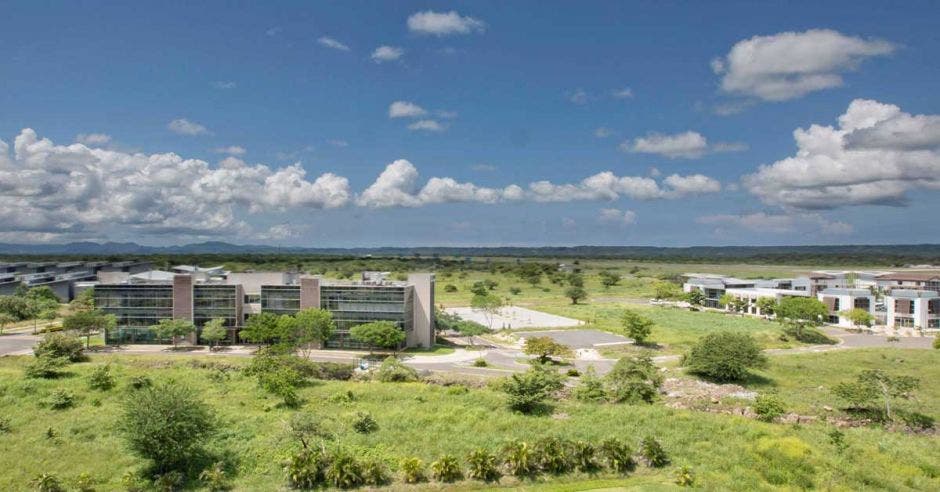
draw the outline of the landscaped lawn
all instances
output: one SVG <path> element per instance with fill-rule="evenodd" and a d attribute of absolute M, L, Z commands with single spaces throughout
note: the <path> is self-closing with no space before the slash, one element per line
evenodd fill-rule
<path fill-rule="evenodd" d="M 69 376 L 50 380 L 24 378 L 23 369 L 31 357 L 0 358 L 0 415 L 10 419 L 10 432 L 0 434 L 0 490 L 24 490 L 31 479 L 46 471 L 68 482 L 85 471 L 99 481 L 99 490 L 121 490 L 121 475 L 144 464 L 129 453 L 115 427 L 121 418 L 120 401 L 127 395 L 130 377 L 147 374 L 156 381 L 170 379 L 196 388 L 217 413 L 220 425 L 209 450 L 228 459 L 237 471 L 232 481 L 235 490 L 277 490 L 287 487 L 281 464 L 293 446 L 283 430 L 292 413 L 310 412 L 327 419 L 337 444 L 360 453 L 378 456 L 395 465 L 402 457 L 416 456 L 428 463 L 444 453 L 453 453 L 462 460 L 475 447 L 496 448 L 510 438 L 532 441 L 548 435 L 596 442 L 613 435 L 633 444 L 646 435 L 659 437 L 674 464 L 658 471 L 641 466 L 629 477 L 572 475 L 560 477 L 542 476 L 531 483 L 505 478 L 499 485 L 510 487 L 545 485 L 545 490 L 571 490 L 625 486 L 670 489 L 677 466 L 690 466 L 700 487 L 717 490 L 768 490 L 779 487 L 810 486 L 845 490 L 878 489 L 940 490 L 940 440 L 934 436 L 918 436 L 873 429 L 846 429 L 847 451 L 838 453 L 828 439 L 829 427 L 819 424 L 797 426 L 768 424 L 737 417 L 666 408 L 660 404 L 637 406 L 581 403 L 567 399 L 555 400 L 553 415 L 527 416 L 508 411 L 501 393 L 487 388 L 462 391 L 422 383 L 316 382 L 300 390 L 304 406 L 296 411 L 278 406 L 278 400 L 259 389 L 255 381 L 237 370 L 247 359 L 214 357 L 124 356 L 102 355 L 69 367 Z M 94 366 L 110 362 L 119 385 L 106 392 L 88 390 L 88 376 Z M 54 390 L 64 388 L 75 392 L 78 398 L 75 408 L 54 411 L 43 403 Z M 379 430 L 368 435 L 354 432 L 349 422 L 357 411 L 369 411 L 378 422 Z M 808 367 L 804 374 L 796 377 L 795 388 L 804 388 L 817 364 L 811 357 L 843 357 L 835 354 L 808 354 L 795 359 Z M 783 376 L 800 370 L 781 358 L 772 359 L 782 373 L 770 372 L 784 390 Z M 905 371 L 916 371 L 915 363 L 937 361 L 906 356 Z M 484 487 L 481 483 L 464 481 L 457 488 Z M 825 358 L 822 366 L 837 366 L 840 360 Z M 424 484 L 416 488 L 441 489 L 441 484 Z M 335 397 L 351 391 L 353 399 Z M 397 481 L 395 488 L 408 488 Z"/>

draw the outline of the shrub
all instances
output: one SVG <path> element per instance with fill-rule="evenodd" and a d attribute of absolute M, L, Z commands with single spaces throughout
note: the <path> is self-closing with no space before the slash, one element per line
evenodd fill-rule
<path fill-rule="evenodd" d="M 88 473 L 87 472 L 83 472 L 77 476 L 74 483 L 76 488 L 78 492 L 95 492 L 95 485 L 97 484 L 97 480 Z"/>
<path fill-rule="evenodd" d="M 451 395 L 461 395 L 466 394 L 470 391 L 467 387 L 461 384 L 453 384 L 455 385 L 448 386 L 446 390 L 446 394 Z"/>
<path fill-rule="evenodd" d="M 154 488 L 159 491 L 164 492 L 174 492 L 181 489 L 184 481 L 184 478 L 181 472 L 177 471 L 170 471 L 158 476 L 154 481 Z"/>
<path fill-rule="evenodd" d="M 43 354 L 35 359 L 24 368 L 25 375 L 29 378 L 42 378 L 49 379 L 61 376 L 61 369 L 69 363 L 67 357 L 57 357 L 47 354 Z"/>
<path fill-rule="evenodd" d="M 65 389 L 58 389 L 53 391 L 46 401 L 49 408 L 56 410 L 60 410 L 70 408 L 74 406 L 76 399 L 75 394 Z"/>
<path fill-rule="evenodd" d="M 933 428 L 935 424 L 934 417 L 916 412 L 902 411 L 897 411 L 897 413 L 903 423 L 913 430 L 928 430 Z"/>
<path fill-rule="evenodd" d="M 444 286 L 444 291 L 448 293 L 453 293 L 458 291 L 458 289 L 455 285 L 451 284 L 448 284 Z"/>
<path fill-rule="evenodd" d="M 580 377 L 581 374 L 579 370 L 575 368 L 570 368 L 566 371 L 566 375 L 569 377 Z"/>
<path fill-rule="evenodd" d="M 33 349 L 36 357 L 41 357 L 45 355 L 56 358 L 65 358 L 70 362 L 79 362 L 85 360 L 83 343 L 78 338 L 59 333 L 52 333 L 45 336 Z"/>
<path fill-rule="evenodd" d="M 314 488 L 323 482 L 325 469 L 327 465 L 327 461 L 320 448 L 306 448 L 290 456 L 285 466 L 285 471 L 287 475 L 289 485 L 293 488 L 302 489 L 310 489 Z"/>
<path fill-rule="evenodd" d="M 129 382 L 130 387 L 137 390 L 150 387 L 152 384 L 152 380 L 148 376 L 144 375 L 139 375 L 131 378 Z"/>
<path fill-rule="evenodd" d="M 625 330 L 628 337 L 632 338 L 636 345 L 644 345 L 651 334 L 654 323 L 652 320 L 632 310 L 625 310 L 621 319 L 621 323 Z"/>
<path fill-rule="evenodd" d="M 593 366 L 589 366 L 581 376 L 579 385 L 573 389 L 573 395 L 577 400 L 587 402 L 596 402 L 605 400 L 607 395 L 604 388 L 603 381 L 597 376 Z"/>
<path fill-rule="evenodd" d="M 119 428 L 133 453 L 152 462 L 156 471 L 164 472 L 185 466 L 200 449 L 205 440 L 213 430 L 214 419 L 210 409 L 198 396 L 194 390 L 184 385 L 167 382 L 137 391 L 129 394 L 123 405 L 123 415 L 118 421 Z"/>
<path fill-rule="evenodd" d="M 474 359 L 473 366 L 476 367 L 488 367 L 488 362 L 482 357 L 475 360 Z"/>
<path fill-rule="evenodd" d="M 348 404 L 355 401 L 355 397 L 354 393 L 350 390 L 345 390 L 347 391 L 342 391 L 332 394 L 328 397 L 328 401 L 332 403 Z"/>
<path fill-rule="evenodd" d="M 555 437 L 546 437 L 534 442 L 533 451 L 534 458 L 541 470 L 548 473 L 557 474 L 563 474 L 568 472 L 575 467 L 570 452 L 570 443 Z"/>
<path fill-rule="evenodd" d="M 443 455 L 437 460 L 431 463 L 431 469 L 433 478 L 438 481 L 448 483 L 457 481 L 462 479 L 463 475 L 457 458 L 451 455 Z"/>
<path fill-rule="evenodd" d="M 30 483 L 39 492 L 66 492 L 66 489 L 56 475 L 52 473 L 41 473 L 34 478 Z"/>
<path fill-rule="evenodd" d="M 934 349 L 936 349 L 940 350 L 940 335 L 935 336 L 935 337 L 932 345 Z"/>
<path fill-rule="evenodd" d="M 389 484 L 392 480 L 392 479 L 387 466 L 383 461 L 376 459 L 372 459 L 364 462 L 362 467 L 363 469 L 363 474 L 364 484 L 375 486 L 383 486 Z"/>
<path fill-rule="evenodd" d="M 285 407 L 294 408 L 300 405 L 301 401 L 297 392 L 297 386 L 304 380 L 301 376 L 291 368 L 284 367 L 273 371 L 263 373 L 258 375 L 258 383 L 261 388 L 268 392 L 281 398 Z"/>
<path fill-rule="evenodd" d="M 359 486 L 364 483 L 364 477 L 362 464 L 358 460 L 353 454 L 344 450 L 340 449 L 333 452 L 329 458 L 329 464 L 325 471 L 324 476 L 329 484 L 338 488 L 351 488 Z"/>
<path fill-rule="evenodd" d="M 479 448 L 470 452 L 467 457 L 469 478 L 486 482 L 493 482 L 498 481 L 501 475 L 499 469 L 496 456 L 484 448 Z"/>
<path fill-rule="evenodd" d="M 676 470 L 675 475 L 675 483 L 680 486 L 686 487 L 690 487 L 694 485 L 695 479 L 694 475 L 691 469 L 687 466 L 683 466 Z"/>
<path fill-rule="evenodd" d="M 639 403 L 643 402 L 650 403 L 655 400 L 664 378 L 648 354 L 638 355 L 638 356 L 621 358 L 606 376 L 605 380 L 609 397 L 616 402 Z"/>
<path fill-rule="evenodd" d="M 668 456 L 659 441 L 651 436 L 646 436 L 641 442 L 639 452 L 650 467 L 662 467 L 668 464 L 669 462 Z"/>
<path fill-rule="evenodd" d="M 509 291 L 512 295 L 517 295 L 521 294 L 522 290 L 521 288 L 517 287 L 511 287 L 510 286 Z"/>
<path fill-rule="evenodd" d="M 539 336 L 537 337 L 530 337 L 526 338 L 523 348 L 523 352 L 527 354 L 536 356 L 539 362 L 543 364 L 550 362 L 553 357 L 565 358 L 566 357 L 571 357 L 573 353 L 569 346 L 559 343 L 552 338 L 547 336 Z"/>
<path fill-rule="evenodd" d="M 416 370 L 404 364 L 395 357 L 389 355 L 375 371 L 374 376 L 378 381 L 385 382 L 413 382 L 419 379 L 418 374 Z"/>
<path fill-rule="evenodd" d="M 548 367 L 537 365 L 522 373 L 513 374 L 503 381 L 500 388 L 508 395 L 508 404 L 511 409 L 525 413 L 530 413 L 540 406 L 545 399 L 563 386 L 562 378 L 558 373 Z"/>
<path fill-rule="evenodd" d="M 635 466 L 632 456 L 632 451 L 629 445 L 616 438 L 612 437 L 602 441 L 598 449 L 600 455 L 609 468 L 613 471 L 620 473 L 626 473 L 632 470 Z"/>
<path fill-rule="evenodd" d="M 150 483 L 133 471 L 126 471 L 121 478 L 121 484 L 124 490 L 128 492 L 142 492 L 149 489 Z"/>
<path fill-rule="evenodd" d="M 10 433 L 11 429 L 11 425 L 10 420 L 9 418 L 0 416 L 0 434 Z"/>
<path fill-rule="evenodd" d="M 766 422 L 772 422 L 785 413 L 785 408 L 781 399 L 777 395 L 766 393 L 758 395 L 754 401 L 753 408 L 759 420 Z"/>
<path fill-rule="evenodd" d="M 818 329 L 811 327 L 801 327 L 791 325 L 784 327 L 783 332 L 786 336 L 795 340 L 808 344 L 829 345 L 838 343 L 838 341 L 826 335 Z"/>
<path fill-rule="evenodd" d="M 224 491 L 229 489 L 226 474 L 222 462 L 216 462 L 211 467 L 204 470 L 200 473 L 199 478 L 208 490 L 212 492 Z"/>
<path fill-rule="evenodd" d="M 706 335 L 700 340 L 683 359 L 683 363 L 691 373 L 697 374 L 719 382 L 738 381 L 744 378 L 748 373 L 749 368 L 762 367 L 766 365 L 766 359 L 756 341 L 748 334 L 725 331 Z"/>
<path fill-rule="evenodd" d="M 366 434 L 377 431 L 379 427 L 377 422 L 371 414 L 367 412 L 359 411 L 353 419 L 352 427 L 357 433 Z"/>
<path fill-rule="evenodd" d="M 571 458 L 573 466 L 578 470 L 584 472 L 590 472 L 594 471 L 599 467 L 596 458 L 596 449 L 594 445 L 585 441 L 576 441 L 570 445 Z"/>
<path fill-rule="evenodd" d="M 110 390 L 115 384 L 115 379 L 111 372 L 110 364 L 103 364 L 95 367 L 89 377 L 89 387 L 92 389 L 104 391 Z"/>
<path fill-rule="evenodd" d="M 402 479 L 405 483 L 413 484 L 423 482 L 427 480 L 425 470 L 424 463 L 419 459 L 415 457 L 410 457 L 402 460 L 400 464 Z"/>
<path fill-rule="evenodd" d="M 531 448 L 527 443 L 515 440 L 507 443 L 503 446 L 500 453 L 503 464 L 508 473 L 517 477 L 525 477 L 534 475 L 538 469 L 537 464 Z"/>

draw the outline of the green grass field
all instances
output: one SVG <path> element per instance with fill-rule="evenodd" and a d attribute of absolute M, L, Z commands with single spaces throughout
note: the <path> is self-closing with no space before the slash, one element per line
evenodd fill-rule
<path fill-rule="evenodd" d="M 218 378 L 221 366 L 237 368 L 247 359 L 211 358 L 93 356 L 90 362 L 69 366 L 69 376 L 53 380 L 25 379 L 23 369 L 30 357 L 0 358 L 0 414 L 10 420 L 10 432 L 0 434 L 0 490 L 29 490 L 27 483 L 41 472 L 52 472 L 67 482 L 86 471 L 99 481 L 99 490 L 120 490 L 120 477 L 127 471 L 140 469 L 144 464 L 129 453 L 115 428 L 130 377 L 145 374 L 156 380 L 171 379 L 198 389 L 215 410 L 221 424 L 209 450 L 227 457 L 239 472 L 233 478 L 234 490 L 278 490 L 287 487 L 281 465 L 291 446 L 283 431 L 290 414 L 301 411 L 327 417 L 339 443 L 348 448 L 380 457 L 393 464 L 410 455 L 429 462 L 446 452 L 463 458 L 474 447 L 496 448 L 507 439 L 533 440 L 548 435 L 595 441 L 614 435 L 632 443 L 649 434 L 661 439 L 674 465 L 656 471 L 641 466 L 630 477 L 573 475 L 540 478 L 530 483 L 504 478 L 500 486 L 544 490 L 578 490 L 623 487 L 670 490 L 676 466 L 689 466 L 695 474 L 697 485 L 707 489 L 768 490 L 811 486 L 836 490 L 886 489 L 901 490 L 937 490 L 940 486 L 940 440 L 935 436 L 917 436 L 871 428 L 845 430 L 849 449 L 839 454 L 826 436 L 830 428 L 822 424 L 796 426 L 762 423 L 740 417 L 671 409 L 658 404 L 638 406 L 580 403 L 565 399 L 556 402 L 553 415 L 527 416 L 507 411 L 501 394 L 486 388 L 461 392 L 423 383 L 317 382 L 300 391 L 305 403 L 300 410 L 285 409 L 237 370 L 224 371 L 228 375 Z M 939 353 L 871 350 L 856 358 L 850 352 L 774 357 L 767 373 L 791 405 L 814 405 L 814 384 L 827 384 L 828 378 L 874 365 L 935 379 Z M 108 392 L 88 390 L 88 376 L 93 367 L 110 361 L 119 383 Z M 75 408 L 54 411 L 42 403 L 58 388 L 67 388 L 80 396 Z M 373 413 L 380 429 L 370 435 L 356 434 L 350 427 L 350 417 L 361 409 Z M 936 389 L 922 392 L 925 402 L 936 407 Z M 482 488 L 484 484 L 466 481 L 449 488 Z M 350 391 L 354 401 L 344 402 L 330 396 Z M 431 483 L 414 487 L 439 490 L 443 486 Z M 923 364 L 933 364 L 931 372 L 923 373 Z"/>

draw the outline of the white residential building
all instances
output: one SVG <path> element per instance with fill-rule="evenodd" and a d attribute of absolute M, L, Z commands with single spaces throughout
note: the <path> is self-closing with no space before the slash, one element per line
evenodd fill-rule
<path fill-rule="evenodd" d="M 836 324 L 845 327 L 853 327 L 854 323 L 840 313 L 856 308 L 863 309 L 875 317 L 875 310 L 876 298 L 869 289 L 859 288 L 828 288 L 816 294 L 818 299 L 827 306 L 829 316 L 827 321 L 832 324 Z"/>
<path fill-rule="evenodd" d="M 736 298 L 747 301 L 743 311 L 747 314 L 759 315 L 763 315 L 757 303 L 758 299 L 763 298 L 772 298 L 776 303 L 786 297 L 810 297 L 810 293 L 805 290 L 783 289 L 759 287 L 752 287 L 750 288 L 730 288 L 726 290 L 727 294 Z"/>
<path fill-rule="evenodd" d="M 893 289 L 886 297 L 887 319 L 887 326 L 897 328 L 940 329 L 940 293 L 930 290 L 917 290 Z"/>

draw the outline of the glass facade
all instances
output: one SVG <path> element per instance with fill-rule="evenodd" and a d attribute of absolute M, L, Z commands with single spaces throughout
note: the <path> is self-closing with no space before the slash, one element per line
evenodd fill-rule
<path fill-rule="evenodd" d="M 236 340 L 236 332 L 239 325 L 238 306 L 238 288 L 234 285 L 197 285 L 193 286 L 193 322 L 197 328 L 197 333 L 201 333 L 201 328 L 209 321 L 216 318 L 225 319 L 225 325 L 229 330 L 228 342 L 230 343 Z"/>
<path fill-rule="evenodd" d="M 100 285 L 95 287 L 95 302 L 97 307 L 104 312 L 115 316 L 117 320 L 116 329 L 106 331 L 105 340 L 107 344 L 135 343 L 158 343 L 149 327 L 158 323 L 160 319 L 172 318 L 173 298 L 171 285 L 129 285 Z"/>
<path fill-rule="evenodd" d="M 407 333 L 412 331 L 413 288 L 406 286 L 342 285 L 321 285 L 321 307 L 332 312 L 336 326 L 336 333 L 325 345 L 330 348 L 368 348 L 368 346 L 351 339 L 348 333 L 352 327 L 362 324 L 381 320 L 394 322 L 398 327 Z"/>
<path fill-rule="evenodd" d="M 285 314 L 292 315 L 300 310 L 300 286 L 267 286 L 261 286 L 260 301 L 262 312 L 271 312 L 277 314 Z"/>

